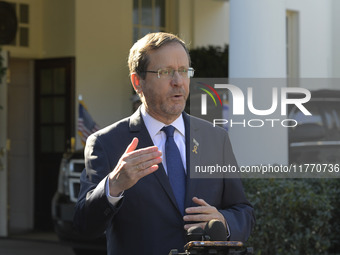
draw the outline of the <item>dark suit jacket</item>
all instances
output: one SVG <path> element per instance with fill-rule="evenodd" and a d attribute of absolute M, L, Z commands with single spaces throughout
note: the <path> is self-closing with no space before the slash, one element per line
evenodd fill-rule
<path fill-rule="evenodd" d="M 136 185 L 124 192 L 124 196 L 116 206 L 112 206 L 106 198 L 105 185 L 109 172 L 113 170 L 128 145 L 134 137 L 138 137 L 139 141 L 138 148 L 148 147 L 153 144 L 142 118 L 138 109 L 131 117 L 120 121 L 97 132 L 88 138 L 85 150 L 85 162 L 86 168 L 81 175 L 81 188 L 75 214 L 74 222 L 78 229 L 89 236 L 98 236 L 106 231 L 108 250 L 108 254 L 131 255 L 143 254 L 166 255 L 174 248 L 181 250 L 186 242 L 183 217 L 177 207 L 171 186 L 161 163 L 157 171 L 139 180 Z M 226 219 L 230 229 L 230 240 L 245 241 L 249 236 L 254 223 L 253 209 L 245 197 L 241 181 L 234 178 L 216 178 L 212 179 L 190 178 L 190 162 L 199 165 L 206 164 L 237 165 L 227 133 L 223 128 L 215 128 L 209 123 L 183 113 L 186 130 L 187 181 L 186 202 L 185 207 L 197 206 L 192 201 L 193 196 L 204 199 L 208 203 L 220 210 Z M 199 145 L 197 154 L 192 152 L 193 142 L 190 137 L 194 138 Z"/>

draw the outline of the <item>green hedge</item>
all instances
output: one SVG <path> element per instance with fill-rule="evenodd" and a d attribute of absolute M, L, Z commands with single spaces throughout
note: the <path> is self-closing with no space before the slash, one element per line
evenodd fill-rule
<path fill-rule="evenodd" d="M 245 245 L 254 247 L 254 254 L 330 254 L 340 253 L 340 200 L 339 196 L 340 192 L 340 180 L 316 179 L 244 179 L 243 183 L 249 200 L 254 206 L 256 218 L 256 225 L 251 237 Z"/>
<path fill-rule="evenodd" d="M 225 45 L 223 48 L 218 46 L 210 46 L 204 47 L 200 47 L 190 50 L 190 55 L 192 64 L 190 65 L 195 69 L 195 73 L 194 77 L 209 78 L 224 77 L 228 77 L 228 45 Z"/>

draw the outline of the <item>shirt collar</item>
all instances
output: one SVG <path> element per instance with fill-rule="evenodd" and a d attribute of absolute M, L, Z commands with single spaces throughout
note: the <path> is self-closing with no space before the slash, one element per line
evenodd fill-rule
<path fill-rule="evenodd" d="M 161 122 L 154 118 L 149 114 L 146 111 L 144 104 L 141 107 L 141 113 L 143 120 L 150 135 L 152 139 L 153 138 L 158 134 L 163 127 L 168 125 Z M 185 127 L 183 118 L 182 113 L 175 121 L 170 124 L 170 125 L 174 126 L 179 133 L 184 137 L 185 135 Z"/>

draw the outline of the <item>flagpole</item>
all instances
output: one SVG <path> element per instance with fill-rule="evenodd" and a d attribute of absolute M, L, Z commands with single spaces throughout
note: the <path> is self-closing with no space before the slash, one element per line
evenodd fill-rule
<path fill-rule="evenodd" d="M 77 105 L 78 113 L 78 117 L 77 121 L 76 134 L 73 140 L 71 140 L 71 147 L 72 145 L 72 141 L 73 143 L 74 149 L 75 149 L 78 136 L 77 133 L 79 132 L 78 129 L 79 122 L 78 124 L 79 114 L 79 107 L 80 101 L 81 103 L 83 99 L 82 94 L 79 94 L 78 97 L 78 107 Z"/>

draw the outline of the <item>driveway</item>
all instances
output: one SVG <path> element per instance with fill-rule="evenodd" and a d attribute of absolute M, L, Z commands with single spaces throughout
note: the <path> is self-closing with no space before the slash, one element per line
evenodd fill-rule
<path fill-rule="evenodd" d="M 67 246 L 61 244 L 57 241 L 36 240 L 32 239 L 0 238 L 0 254 L 3 255 L 74 255 L 74 254 L 71 248 Z"/>

